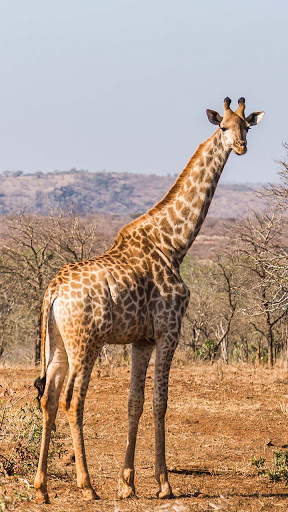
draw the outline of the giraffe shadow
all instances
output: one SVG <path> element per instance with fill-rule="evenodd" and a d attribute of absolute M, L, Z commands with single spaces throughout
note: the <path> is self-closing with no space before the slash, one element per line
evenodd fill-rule
<path fill-rule="evenodd" d="M 211 470 L 204 468 L 175 468 L 168 470 L 169 473 L 181 475 L 191 475 L 199 476 L 203 475 L 214 476 L 224 476 L 232 473 L 229 471 Z M 288 493 L 278 492 L 267 492 L 269 493 L 255 492 L 247 493 L 239 491 L 225 493 L 226 498 L 269 498 L 288 499 Z M 218 494 L 196 492 L 194 493 L 182 493 L 173 497 L 177 499 L 192 498 L 202 497 L 200 498 L 216 499 L 222 497 Z"/>
<path fill-rule="evenodd" d="M 288 499 L 288 493 L 260 493 L 254 492 L 256 493 L 249 493 L 235 492 L 233 493 L 225 493 L 225 498 L 229 499 L 230 498 L 269 498 Z M 196 492 L 194 493 L 183 493 L 176 495 L 178 496 L 173 496 L 173 499 L 196 498 L 198 497 L 210 499 L 215 499 L 223 497 L 219 494 L 201 493 Z"/>
<path fill-rule="evenodd" d="M 185 468 L 175 468 L 167 470 L 170 473 L 182 475 L 208 475 L 212 476 L 222 474 L 224 475 L 225 473 L 224 471 L 220 471 L 216 470 L 215 471 L 203 468 L 193 468 L 189 469 Z"/>

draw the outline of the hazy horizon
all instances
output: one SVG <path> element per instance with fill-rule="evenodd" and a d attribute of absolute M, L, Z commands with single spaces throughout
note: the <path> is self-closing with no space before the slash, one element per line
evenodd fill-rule
<path fill-rule="evenodd" d="M 21 169 L 15 170 L 14 171 L 6 170 L 0 172 L 0 176 L 15 178 L 17 173 L 22 172 L 21 176 L 32 176 L 38 173 L 49 174 L 57 174 L 74 172 L 76 173 L 85 172 L 93 174 L 94 173 L 107 173 L 126 174 L 141 175 L 166 177 L 176 180 L 179 174 L 148 172 L 143 171 L 140 173 L 135 171 L 115 170 L 97 170 L 91 171 L 88 169 L 80 169 L 73 168 L 69 169 L 58 170 L 58 169 L 43 171 L 38 170 L 33 172 L 25 171 Z M 264 182 L 238 181 L 232 181 L 222 176 L 219 185 L 232 185 L 246 186 L 255 188 L 265 186 L 276 182 L 270 182 L 268 181 Z"/>

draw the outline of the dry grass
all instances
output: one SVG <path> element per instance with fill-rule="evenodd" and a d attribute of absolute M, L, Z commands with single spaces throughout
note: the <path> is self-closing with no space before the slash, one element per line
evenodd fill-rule
<path fill-rule="evenodd" d="M 136 457 L 136 484 L 137 498 L 129 501 L 120 501 L 117 496 L 118 480 L 125 450 L 127 427 L 127 403 L 130 371 L 126 368 L 113 368 L 95 369 L 87 396 L 85 418 L 85 434 L 88 462 L 93 482 L 102 499 L 94 503 L 83 503 L 76 485 L 74 464 L 65 465 L 62 458 L 50 460 L 49 469 L 49 489 L 52 504 L 39 507 L 33 503 L 33 472 L 8 476 L 0 468 L 0 510 L 7 510 L 73 512 L 79 511 L 148 512 L 175 512 L 220 510 L 233 512 L 288 511 L 288 488 L 284 483 L 273 483 L 263 476 L 259 476 L 251 464 L 252 457 L 264 456 L 269 463 L 273 456 L 273 451 L 283 448 L 288 443 L 286 426 L 288 406 L 287 383 L 287 371 L 280 368 L 272 370 L 249 367 L 244 365 L 225 367 L 216 364 L 212 366 L 192 363 L 182 368 L 174 367 L 171 371 L 169 402 L 167 417 L 167 460 L 171 482 L 175 495 L 175 500 L 160 502 L 155 496 L 157 486 L 153 476 L 154 442 L 152 407 L 153 367 L 148 372 L 144 413 L 140 425 Z M 0 370 L 0 398 L 3 410 L 12 392 L 13 400 L 33 402 L 34 392 L 32 386 L 37 370 Z M 64 414 L 60 410 L 57 425 L 57 432 L 66 449 L 71 452 L 70 434 Z M 8 409 L 0 433 L 0 441 L 9 417 Z M 13 439 L 9 438 L 9 447 L 11 451 Z M 2 439 L 2 450 L 7 445 Z M 14 414 L 15 423 L 18 417 Z M 7 440 L 10 434 L 6 431 Z"/>

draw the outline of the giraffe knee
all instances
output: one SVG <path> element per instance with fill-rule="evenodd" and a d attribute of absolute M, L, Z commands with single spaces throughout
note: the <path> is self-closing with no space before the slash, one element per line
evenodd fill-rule
<path fill-rule="evenodd" d="M 60 400 L 61 408 L 62 406 L 63 411 L 67 414 L 69 407 L 66 401 L 67 400 Z"/>
<path fill-rule="evenodd" d="M 72 413 L 74 408 L 73 407 L 71 401 L 72 403 L 71 397 L 67 396 L 66 395 L 62 401 L 61 399 L 61 404 L 62 408 L 65 412 L 68 415 Z"/>
<path fill-rule="evenodd" d="M 129 397 L 128 402 L 128 413 L 129 417 L 131 417 L 140 418 L 142 414 L 143 410 L 144 401 L 144 397 L 139 397 L 139 399 L 137 401 L 135 398 Z"/>
<path fill-rule="evenodd" d="M 76 374 L 72 376 L 71 377 L 69 382 L 68 382 L 65 390 L 63 399 L 61 401 L 61 405 L 66 414 L 68 414 L 71 408 L 71 403 L 74 389 L 74 385 L 76 376 Z"/>
<path fill-rule="evenodd" d="M 55 395 L 50 396 L 49 393 L 44 393 L 44 394 L 41 399 L 40 402 L 44 416 L 45 417 L 46 416 L 47 418 L 56 413 L 58 408 L 58 403 L 55 399 Z"/>
<path fill-rule="evenodd" d="M 47 386 L 47 387 L 42 396 L 40 400 L 40 403 L 43 411 L 46 410 L 50 409 L 53 405 L 54 399 L 54 394 L 52 391 L 50 386 Z"/>
<path fill-rule="evenodd" d="M 75 397 L 71 398 L 67 395 L 61 403 L 62 407 L 66 414 L 69 421 L 73 423 L 78 421 L 79 417 L 81 417 L 83 408 L 82 405 L 81 400 L 77 397 Z"/>
<path fill-rule="evenodd" d="M 153 401 L 153 413 L 155 418 L 160 419 L 164 418 L 166 414 L 167 408 L 167 403 L 166 399 L 165 401 L 154 400 L 156 401 Z"/>
<path fill-rule="evenodd" d="M 65 395 L 61 401 L 61 404 L 62 408 L 67 415 L 69 415 L 71 411 L 71 397 L 65 393 Z"/>

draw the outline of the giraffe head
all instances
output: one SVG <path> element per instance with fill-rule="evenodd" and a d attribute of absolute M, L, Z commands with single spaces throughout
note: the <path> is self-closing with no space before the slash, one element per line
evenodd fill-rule
<path fill-rule="evenodd" d="M 230 109 L 231 100 L 227 96 L 224 101 L 224 113 L 222 118 L 217 111 L 207 109 L 206 113 L 208 118 L 211 123 L 220 127 L 222 134 L 223 141 L 226 147 L 232 148 L 235 154 L 242 155 L 247 152 L 247 142 L 246 138 L 249 128 L 261 122 L 265 112 L 253 112 L 247 117 L 245 117 L 245 100 L 242 96 L 238 101 L 238 109 L 234 112 Z"/>

